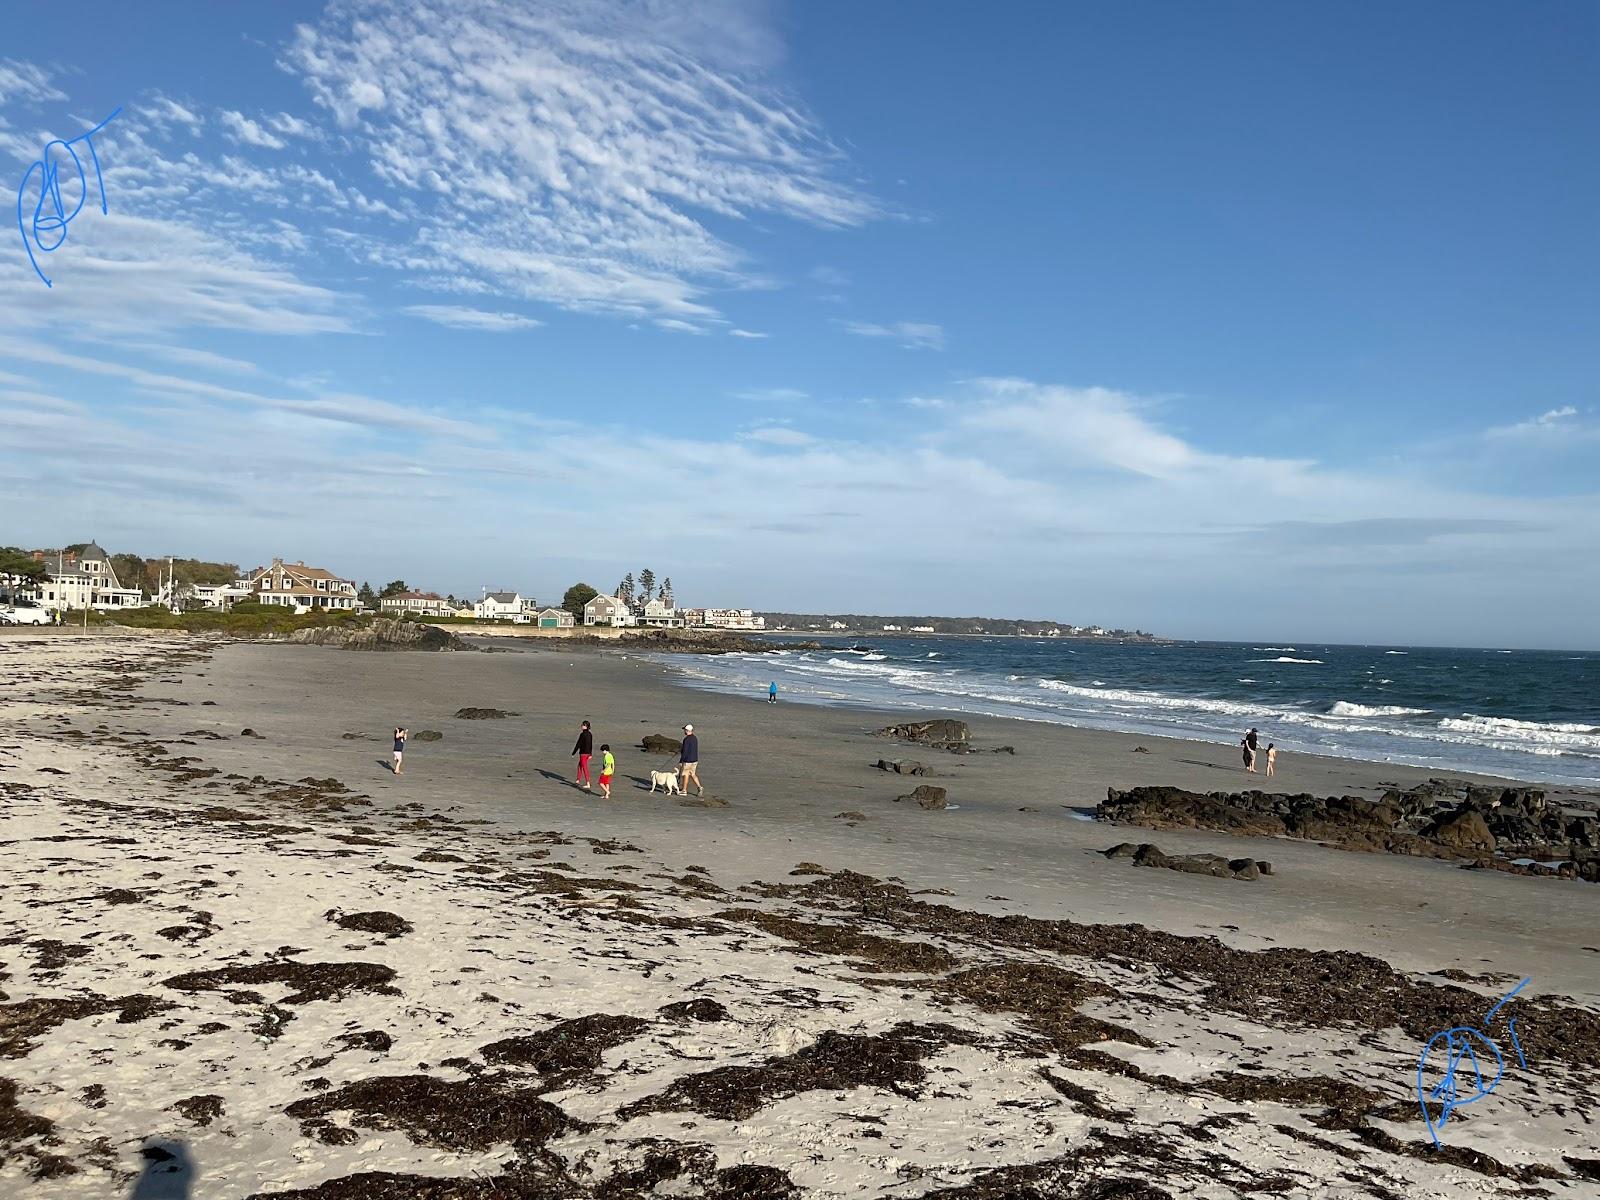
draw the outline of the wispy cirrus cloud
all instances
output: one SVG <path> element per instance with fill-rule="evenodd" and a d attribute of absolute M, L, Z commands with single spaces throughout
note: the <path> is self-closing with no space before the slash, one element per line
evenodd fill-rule
<path fill-rule="evenodd" d="M 513 313 L 488 311 L 461 306 L 437 305 L 411 305 L 401 310 L 407 314 L 451 328 L 498 332 L 508 332 L 542 326 L 543 321 Z"/>
<path fill-rule="evenodd" d="M 844 320 L 837 322 L 847 333 L 860 337 L 892 339 L 905 349 L 943 349 L 945 344 L 945 332 L 941 326 L 931 323 L 900 321 L 885 324 Z"/>
<path fill-rule="evenodd" d="M 699 324 L 716 315 L 710 292 L 749 279 L 742 252 L 709 229 L 705 219 L 776 214 L 821 227 L 858 225 L 879 215 L 878 204 L 835 177 L 841 156 L 811 118 L 761 78 L 776 49 L 764 23 L 746 6 L 724 1 L 691 6 L 563 0 L 534 7 L 491 0 L 428 0 L 414 4 L 348 0 L 330 5 L 318 24 L 299 27 L 282 60 L 362 150 L 374 176 L 414 205 L 418 229 L 410 245 L 369 244 L 369 257 L 444 289 L 534 299 L 570 309 Z"/>

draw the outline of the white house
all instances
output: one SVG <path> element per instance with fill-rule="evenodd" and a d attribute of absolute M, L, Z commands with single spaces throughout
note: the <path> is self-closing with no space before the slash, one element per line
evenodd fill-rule
<path fill-rule="evenodd" d="M 636 624 L 636 620 L 626 604 L 615 596 L 597 595 L 585 604 L 583 622 L 585 626 L 603 626 L 624 627 Z"/>
<path fill-rule="evenodd" d="M 47 564 L 50 573 L 36 591 L 43 607 L 55 609 L 82 609 L 86 607 L 103 610 L 142 606 L 145 602 L 141 589 L 122 586 L 105 551 L 92 541 L 75 554 L 35 552 L 33 558 Z"/>
<path fill-rule="evenodd" d="M 299 561 L 291 564 L 275 558 L 270 566 L 256 569 L 249 577 L 249 583 L 256 600 L 264 604 L 292 607 L 300 614 L 314 609 L 355 610 L 359 605 L 356 584 L 319 567 L 311 567 Z"/>
<path fill-rule="evenodd" d="M 386 615 L 395 616 L 410 614 L 425 616 L 445 616 L 453 614 L 453 606 L 437 594 L 428 592 L 407 591 L 379 599 L 379 607 Z"/>
<path fill-rule="evenodd" d="M 704 613 L 703 624 L 709 628 L 739 629 L 754 630 L 766 628 L 764 617 L 756 616 L 750 609 L 723 609 L 707 608 Z"/>
<path fill-rule="evenodd" d="M 882 626 L 882 631 L 887 632 L 900 632 L 902 627 L 897 624 L 886 624 Z"/>
<path fill-rule="evenodd" d="M 934 627 L 925 625 L 911 627 L 911 632 L 916 633 L 920 633 L 931 634 L 935 632 Z"/>
<path fill-rule="evenodd" d="M 474 615 L 481 620 L 510 621 L 516 623 L 529 623 L 536 618 L 538 610 L 533 597 L 523 597 L 516 591 L 485 592 L 484 598 L 474 604 Z"/>
<path fill-rule="evenodd" d="M 193 584 L 190 594 L 193 599 L 201 603 L 207 608 L 225 610 L 231 607 L 234 602 L 251 598 L 252 592 L 248 580 L 239 580 L 231 583 L 215 585 Z"/>
<path fill-rule="evenodd" d="M 829 623 L 828 628 L 831 630 L 846 630 L 850 627 L 844 622 L 835 620 Z"/>
<path fill-rule="evenodd" d="M 671 606 L 658 598 L 649 601 L 643 606 L 638 615 L 639 623 L 648 627 L 677 628 L 685 626 L 685 618 Z"/>

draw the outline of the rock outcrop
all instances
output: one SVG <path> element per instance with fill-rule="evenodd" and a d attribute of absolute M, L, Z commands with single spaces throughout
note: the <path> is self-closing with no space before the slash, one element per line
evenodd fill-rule
<path fill-rule="evenodd" d="M 681 740 L 664 735 L 654 734 L 648 734 L 641 739 L 641 747 L 646 753 L 661 754 L 680 754 L 682 747 Z"/>
<path fill-rule="evenodd" d="M 933 785 L 919 785 L 910 793 L 897 798 L 897 802 L 914 801 L 925 810 L 944 810 L 947 806 L 947 793 L 945 788 Z"/>
<path fill-rule="evenodd" d="M 923 776 L 929 773 L 924 764 L 914 760 L 899 760 L 879 759 L 875 765 L 877 769 L 902 775 Z"/>
<path fill-rule="evenodd" d="M 966 753 L 970 747 L 970 729 L 963 721 L 950 719 L 935 719 L 926 721 L 906 723 L 887 727 L 878 731 L 878 736 L 887 737 L 960 753 Z"/>
<path fill-rule="evenodd" d="M 268 635 L 267 639 L 292 643 L 328 646 L 349 650 L 394 650 L 471 651 L 476 649 L 445 628 L 413 621 L 380 618 L 367 622 L 356 622 L 299 629 L 285 634 Z"/>
<path fill-rule="evenodd" d="M 1102 852 L 1107 859 L 1130 858 L 1138 865 L 1171 869 L 1184 872 L 1251 881 L 1274 873 L 1271 862 L 1246 858 L 1228 859 L 1214 854 L 1167 855 L 1152 843 L 1121 843 Z"/>
<path fill-rule="evenodd" d="M 1526 788 L 1498 788 L 1434 780 L 1410 789 L 1390 789 L 1374 802 L 1357 796 L 1327 797 L 1254 791 L 1199 793 L 1171 787 L 1138 787 L 1123 792 L 1111 788 L 1096 813 L 1101 819 L 1153 828 L 1200 828 L 1247 836 L 1284 836 L 1312 840 L 1346 849 L 1467 860 L 1467 864 L 1504 868 L 1506 859 L 1528 858 L 1562 864 L 1541 872 L 1600 881 L 1600 821 L 1593 815 L 1566 811 L 1548 802 L 1544 791 Z"/>

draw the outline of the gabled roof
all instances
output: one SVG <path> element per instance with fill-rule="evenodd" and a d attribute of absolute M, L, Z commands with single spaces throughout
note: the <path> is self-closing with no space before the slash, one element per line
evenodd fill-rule
<path fill-rule="evenodd" d="M 585 605 L 586 609 L 592 606 L 596 606 L 608 608 L 625 608 L 624 602 L 614 596 L 601 594 L 590 599 Z"/>
<path fill-rule="evenodd" d="M 491 600 L 500 604 L 514 604 L 520 602 L 520 597 L 519 593 L 513 591 L 509 592 L 488 592 L 484 598 L 486 601 Z"/>
<path fill-rule="evenodd" d="M 442 602 L 444 598 L 435 593 L 427 592 L 408 591 L 381 598 L 383 601 L 394 600 L 402 601 L 411 600 L 424 600 Z"/>

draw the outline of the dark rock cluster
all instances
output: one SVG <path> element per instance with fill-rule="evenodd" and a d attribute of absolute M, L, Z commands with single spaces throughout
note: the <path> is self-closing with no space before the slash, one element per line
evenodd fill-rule
<path fill-rule="evenodd" d="M 1137 787 L 1123 792 L 1111 788 L 1096 813 L 1102 819 L 1152 828 L 1202 828 L 1246 836 L 1286 836 L 1318 841 L 1349 849 L 1468 861 L 1472 865 L 1508 868 L 1507 859 L 1526 858 L 1560 865 L 1516 869 L 1600 882 L 1600 822 L 1593 813 L 1570 812 L 1549 801 L 1541 789 L 1467 785 L 1446 780 L 1434 780 L 1408 789 L 1389 788 L 1376 802 L 1355 796 L 1328 797 L 1255 791 L 1198 793 L 1170 787 Z"/>
<path fill-rule="evenodd" d="M 1191 873 L 1246 880 L 1257 880 L 1260 876 L 1274 874 L 1272 865 L 1269 861 L 1244 858 L 1232 860 L 1213 854 L 1167 855 L 1152 843 L 1121 843 L 1102 852 L 1107 859 L 1130 858 L 1138 865 L 1171 869 Z"/>

